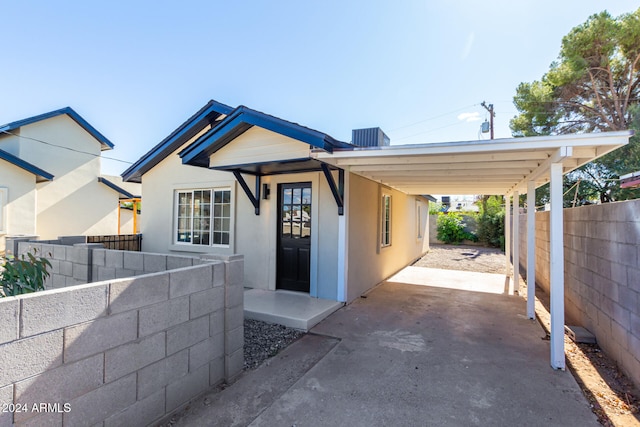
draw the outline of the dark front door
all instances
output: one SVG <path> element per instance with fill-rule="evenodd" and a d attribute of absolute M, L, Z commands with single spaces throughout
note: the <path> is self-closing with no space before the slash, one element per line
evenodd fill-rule
<path fill-rule="evenodd" d="M 278 190 L 278 245 L 277 268 L 277 288 L 288 290 L 306 292 L 310 292 L 310 263 L 311 229 L 311 183 L 296 183 L 292 184 L 280 184 Z"/>

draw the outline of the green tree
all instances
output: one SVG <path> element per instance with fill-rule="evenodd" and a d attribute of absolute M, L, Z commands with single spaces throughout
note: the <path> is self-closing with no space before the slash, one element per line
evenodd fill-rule
<path fill-rule="evenodd" d="M 514 136 L 528 136 L 624 130 L 631 129 L 640 130 L 640 13 L 639 9 L 634 12 L 614 18 L 606 11 L 593 15 L 584 23 L 574 28 L 563 38 L 558 60 L 551 64 L 549 71 L 538 81 L 519 84 L 513 101 L 520 114 L 511 120 L 510 126 Z M 579 205 L 597 199 L 603 202 L 638 197 L 637 191 L 624 191 L 619 188 L 618 177 L 623 174 L 640 170 L 640 136 L 636 135 L 628 145 L 598 159 L 568 175 L 569 188 L 579 181 L 577 196 L 569 191 L 566 196 L 577 200 Z"/>
<path fill-rule="evenodd" d="M 479 241 L 488 246 L 497 247 L 504 250 L 504 219 L 505 215 L 504 200 L 502 196 L 483 197 L 479 202 L 479 206 L 480 210 L 478 220 L 476 233 Z"/>

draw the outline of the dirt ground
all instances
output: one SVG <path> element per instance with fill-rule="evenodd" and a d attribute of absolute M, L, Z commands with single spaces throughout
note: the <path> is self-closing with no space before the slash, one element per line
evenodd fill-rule
<path fill-rule="evenodd" d="M 616 363 L 605 354 L 597 345 L 587 344 L 576 344 L 565 335 L 565 351 L 568 367 L 576 379 L 601 424 L 605 426 L 640 426 L 640 392 L 629 379 L 617 368 Z M 504 253 L 497 249 L 475 246 L 431 245 L 431 251 L 413 265 L 435 268 L 505 274 L 506 270 L 506 261 Z M 550 316 L 548 310 L 548 296 L 541 288 L 536 288 L 536 314 L 543 327 L 549 332 Z M 526 283 L 521 279 L 520 295 L 526 295 Z"/>

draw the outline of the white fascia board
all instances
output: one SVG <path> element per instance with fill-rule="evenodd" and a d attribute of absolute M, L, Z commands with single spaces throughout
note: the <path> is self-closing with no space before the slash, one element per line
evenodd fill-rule
<path fill-rule="evenodd" d="M 328 163 L 331 160 L 333 164 L 340 166 L 371 165 L 395 165 L 436 164 L 445 164 L 491 162 L 518 161 L 519 160 L 535 160 L 540 162 L 546 160 L 553 150 L 541 151 L 533 151 L 515 152 L 517 151 L 504 152 L 469 153 L 463 154 L 422 154 L 383 156 L 378 155 L 375 153 L 366 157 L 345 157 L 332 159 L 319 159 Z"/>
<path fill-rule="evenodd" d="M 318 159 L 333 158 L 349 158 L 374 156 L 379 157 L 412 155 L 410 156 L 445 154 L 456 154 L 490 152 L 528 151 L 535 150 L 546 150 L 558 148 L 565 146 L 583 146 L 606 145 L 622 146 L 628 143 L 628 139 L 633 135 L 633 131 L 625 131 L 549 136 L 516 138 L 475 141 L 451 142 L 424 144 L 415 144 L 395 145 L 380 147 L 358 147 L 351 150 L 337 150 L 332 153 L 315 153 Z"/>
<path fill-rule="evenodd" d="M 397 164 L 375 165 L 365 165 L 351 166 L 350 170 L 354 172 L 365 172 L 374 171 L 377 173 L 383 172 L 388 174 L 407 172 L 407 173 L 424 171 L 426 168 L 430 171 L 451 171 L 454 166 L 450 163 L 429 163 L 428 166 L 424 163 L 418 163 L 416 164 Z M 540 165 L 540 160 L 506 160 L 504 161 L 494 161 L 490 163 L 485 161 L 474 162 L 470 167 L 468 163 L 461 163 L 458 167 L 466 169 L 470 168 L 478 170 L 484 169 L 489 170 L 499 170 L 520 169 L 527 168 L 532 170 L 536 168 Z"/>

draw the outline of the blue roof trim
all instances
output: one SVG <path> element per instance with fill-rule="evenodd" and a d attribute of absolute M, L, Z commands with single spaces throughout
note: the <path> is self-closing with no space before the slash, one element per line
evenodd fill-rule
<path fill-rule="evenodd" d="M 26 171 L 31 173 L 36 176 L 36 182 L 50 181 L 55 177 L 51 174 L 21 159 L 3 150 L 0 150 L 0 158 Z"/>
<path fill-rule="evenodd" d="M 183 164 L 189 164 L 199 166 L 207 166 L 207 158 L 253 126 L 257 126 L 303 142 L 331 153 L 336 148 L 352 148 L 352 145 L 335 139 L 328 135 L 310 128 L 269 115 L 240 105 L 215 128 L 209 131 L 180 153 Z"/>
<path fill-rule="evenodd" d="M 136 196 L 110 181 L 102 177 L 98 177 L 98 182 L 105 184 L 108 187 L 124 196 L 124 198 L 130 199 L 137 198 L 141 198 L 140 196 Z"/>
<path fill-rule="evenodd" d="M 107 138 L 98 131 L 69 106 L 61 109 L 24 119 L 9 123 L 0 127 L 0 131 L 4 131 L 9 132 L 24 126 L 61 115 L 66 114 L 82 127 L 96 139 L 99 141 L 102 147 L 102 151 L 108 150 L 114 148 L 114 144 L 110 142 Z"/>
<path fill-rule="evenodd" d="M 224 114 L 226 115 L 232 112 L 233 108 L 224 104 L 211 100 L 203 107 L 158 144 L 154 147 L 126 170 L 121 175 L 125 181 L 140 182 L 142 175 L 152 168 L 176 150 L 200 131 L 206 125 L 213 122 L 219 117 Z"/>

